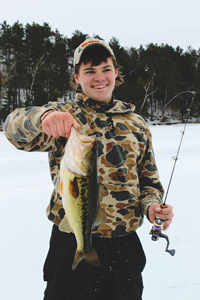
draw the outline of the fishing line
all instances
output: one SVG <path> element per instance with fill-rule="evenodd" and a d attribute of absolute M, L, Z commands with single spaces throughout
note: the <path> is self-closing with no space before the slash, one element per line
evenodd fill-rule
<path fill-rule="evenodd" d="M 167 189 L 164 200 L 163 205 L 165 205 L 169 190 L 171 183 L 175 168 L 181 146 L 183 138 L 185 132 L 186 126 L 187 125 L 190 113 L 190 109 L 194 101 L 195 92 L 193 91 L 183 91 L 185 92 L 181 92 L 172 98 L 164 107 L 162 111 L 177 97 L 182 94 L 189 93 L 191 93 L 193 95 L 192 100 L 189 106 L 186 110 L 187 110 L 187 115 L 186 117 L 183 131 L 181 131 L 182 135 L 181 138 L 177 152 L 176 156 L 173 156 L 172 158 L 174 161 L 174 165 L 171 174 Z"/>
<path fill-rule="evenodd" d="M 188 108 L 189 110 L 192 105 L 194 101 L 194 96 L 196 92 L 194 91 L 184 91 L 182 92 L 181 92 L 173 97 L 168 103 L 167 101 L 167 103 L 162 110 L 162 113 L 168 105 L 177 97 L 182 94 L 186 93 L 190 93 L 193 94 L 192 100 Z"/>

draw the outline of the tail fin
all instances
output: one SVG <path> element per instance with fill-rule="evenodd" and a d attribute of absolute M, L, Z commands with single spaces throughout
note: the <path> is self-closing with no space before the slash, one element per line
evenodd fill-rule
<path fill-rule="evenodd" d="M 81 260 L 85 258 L 86 262 L 90 264 L 91 265 L 96 266 L 100 266 L 101 264 L 100 260 L 94 248 L 95 247 L 92 247 L 91 252 L 88 253 L 84 253 L 76 251 L 72 267 L 72 270 L 74 270 L 77 266 Z"/>
<path fill-rule="evenodd" d="M 84 259 L 84 253 L 76 251 L 72 267 L 72 270 L 74 270 L 81 260 Z"/>

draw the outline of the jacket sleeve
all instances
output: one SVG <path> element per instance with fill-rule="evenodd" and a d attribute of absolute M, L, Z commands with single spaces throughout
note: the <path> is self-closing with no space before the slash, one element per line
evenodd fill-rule
<path fill-rule="evenodd" d="M 160 181 L 158 172 L 156 164 L 153 150 L 152 145 L 152 137 L 149 129 L 147 129 L 146 143 L 145 141 L 146 146 L 143 150 L 142 160 L 138 171 L 139 176 L 140 188 L 140 197 L 142 212 L 147 216 L 148 207 L 153 203 L 161 203 L 163 198 L 164 190 Z"/>
<path fill-rule="evenodd" d="M 33 107 L 35 106 L 25 108 L 17 109 L 8 115 L 4 124 L 4 132 L 7 138 L 16 148 L 20 150 L 31 151 L 45 151 L 47 152 L 51 150 L 54 144 L 54 137 L 49 136 L 43 131 L 40 119 L 42 115 L 48 111 L 61 110 L 56 104 L 56 102 L 50 103 L 44 106 L 40 107 Z"/>

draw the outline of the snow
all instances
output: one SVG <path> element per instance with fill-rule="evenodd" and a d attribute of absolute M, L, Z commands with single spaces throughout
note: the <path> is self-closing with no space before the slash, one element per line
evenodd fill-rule
<path fill-rule="evenodd" d="M 1 184 L 0 201 L 1 212 L 0 223 L 0 283 L 0 299 L 8 300 L 12 299 L 29 300 L 42 299 L 45 286 L 42 276 L 43 264 L 47 254 L 52 224 L 45 217 L 45 211 L 49 201 L 53 187 L 50 178 L 47 153 L 28 153 L 17 150 L 6 140 L 4 133 L 0 131 L 0 142 L 1 146 L 0 159 L 0 180 Z M 166 243 L 164 239 L 154 242 L 149 234 L 152 225 L 146 220 L 138 232 L 146 254 L 147 260 L 146 268 L 143 273 L 144 287 L 143 300 L 152 300 L 158 298 L 165 300 L 172 299 L 191 300 L 198 300 L 200 292 L 200 240 L 199 236 L 200 220 L 199 214 L 200 206 L 198 189 L 200 185 L 200 124 L 188 124 L 186 129 L 168 196 L 166 201 L 173 206 L 175 216 L 170 227 L 165 233 L 170 237 L 170 249 L 177 249 L 174 258 L 165 251 Z M 153 137 L 154 149 L 161 179 L 163 186 L 167 188 L 174 161 L 171 157 L 176 155 L 181 137 L 181 132 L 184 128 L 183 124 L 176 125 L 150 126 Z"/>

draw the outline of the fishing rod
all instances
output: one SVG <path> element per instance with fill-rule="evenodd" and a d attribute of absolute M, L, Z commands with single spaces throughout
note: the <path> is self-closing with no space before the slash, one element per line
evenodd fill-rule
<path fill-rule="evenodd" d="M 167 208 L 166 200 L 167 198 L 171 183 L 175 168 L 178 158 L 179 153 L 181 146 L 184 134 L 185 134 L 186 125 L 187 125 L 190 113 L 190 109 L 194 101 L 195 93 L 194 91 L 183 91 L 185 92 L 181 92 L 172 98 L 164 107 L 162 111 L 163 112 L 168 105 L 177 97 L 182 94 L 189 93 L 190 93 L 194 96 L 192 96 L 192 100 L 189 106 L 186 110 L 187 111 L 187 115 L 186 117 L 183 131 L 181 131 L 182 134 L 180 142 L 178 148 L 176 156 L 172 157 L 172 158 L 174 161 L 174 163 L 169 181 L 167 189 L 163 203 L 161 204 L 161 208 Z M 167 245 L 165 251 L 169 253 L 169 254 L 173 256 L 175 255 L 175 251 L 174 249 L 170 250 L 168 249 L 169 245 L 169 240 L 168 236 L 163 234 L 162 231 L 164 223 L 165 220 L 161 219 L 160 218 L 156 216 L 151 230 L 150 233 L 152 235 L 151 239 L 154 241 L 156 241 L 160 238 L 158 237 L 165 238 L 167 242 Z"/>

